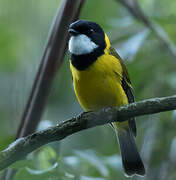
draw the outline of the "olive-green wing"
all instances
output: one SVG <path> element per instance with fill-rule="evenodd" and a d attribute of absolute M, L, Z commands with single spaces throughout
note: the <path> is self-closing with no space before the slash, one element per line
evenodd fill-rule
<path fill-rule="evenodd" d="M 121 75 L 123 75 L 122 82 L 121 81 L 123 89 L 125 92 L 127 96 L 128 100 L 129 103 L 133 103 L 135 101 L 134 96 L 132 90 L 131 82 L 129 76 L 127 69 L 122 59 L 115 50 L 114 48 L 110 47 L 109 52 L 112 55 L 117 58 L 117 61 L 118 59 L 121 65 L 123 70 L 123 74 Z M 129 126 L 133 133 L 136 138 L 136 136 L 137 132 L 135 118 L 131 118 L 129 121 Z"/>

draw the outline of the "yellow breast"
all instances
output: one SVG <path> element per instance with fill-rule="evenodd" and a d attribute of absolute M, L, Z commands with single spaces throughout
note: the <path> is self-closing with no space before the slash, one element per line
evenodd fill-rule
<path fill-rule="evenodd" d="M 108 54 L 105 54 L 101 56 L 88 68 L 86 70 L 80 71 L 73 67 L 73 66 L 70 62 L 70 67 L 72 72 L 73 80 L 73 82 L 75 93 L 80 104 L 83 108 L 85 111 L 96 110 L 106 107 L 120 106 L 128 103 L 128 101 L 125 93 L 121 85 L 122 73 L 122 68 L 119 61 L 113 56 L 112 56 Z"/>

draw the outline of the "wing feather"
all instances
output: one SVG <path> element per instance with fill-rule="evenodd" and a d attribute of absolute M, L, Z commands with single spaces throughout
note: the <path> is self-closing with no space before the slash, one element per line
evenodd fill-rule
<path fill-rule="evenodd" d="M 123 70 L 123 74 L 121 75 L 123 75 L 121 83 L 122 83 L 123 90 L 124 90 L 128 99 L 129 104 L 130 103 L 133 103 L 135 100 L 133 93 L 132 87 L 128 72 L 126 67 L 125 64 L 124 64 L 122 59 L 119 55 L 115 50 L 114 48 L 110 47 L 109 52 L 112 55 L 117 58 L 117 61 L 118 59 L 121 65 Z M 135 123 L 135 118 L 131 118 L 129 121 L 129 126 L 132 131 L 134 136 L 136 137 L 137 133 L 136 122 Z"/>

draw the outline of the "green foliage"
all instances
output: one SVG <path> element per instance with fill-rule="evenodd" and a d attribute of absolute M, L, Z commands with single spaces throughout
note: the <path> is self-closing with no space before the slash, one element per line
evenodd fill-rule
<path fill-rule="evenodd" d="M 0 7 L 0 99 L 1 97 L 0 106 L 0 150 L 4 149 L 13 140 L 37 70 L 47 38 L 47 35 L 53 19 L 61 2 L 60 0 L 49 1 L 43 0 L 32 0 L 28 1 L 16 0 L 12 1 L 8 0 L 0 0 Z M 136 99 L 140 100 L 152 97 L 157 97 L 175 94 L 176 88 L 176 75 L 175 64 L 176 58 L 173 58 L 166 48 L 155 34 L 131 16 L 127 10 L 114 0 L 103 0 L 99 1 L 91 0 L 87 0 L 80 18 L 95 21 L 102 26 L 110 38 L 113 45 L 126 62 L 134 89 Z M 65 139 L 60 144 L 56 143 L 43 147 L 30 155 L 24 160 L 18 162 L 10 167 L 18 170 L 14 180 L 40 180 L 53 180 L 57 179 L 66 180 L 104 180 L 125 179 L 122 168 L 120 154 L 114 132 L 108 126 L 104 126 L 81 132 Z M 161 114 L 142 117 L 137 121 L 138 129 L 137 143 L 147 168 L 147 172 L 146 179 L 153 180 L 162 178 L 162 180 L 175 179 L 176 156 L 174 155 L 175 149 L 176 123 L 176 111 Z M 80 113 L 81 109 L 75 97 L 72 86 L 71 74 L 69 70 L 69 54 L 67 54 L 63 64 L 54 82 L 43 119 L 50 120 L 54 124 Z M 141 0 L 140 4 L 143 10 L 154 23 L 159 30 L 168 40 L 171 47 L 175 47 L 176 39 L 175 33 L 176 25 L 175 21 L 176 11 L 176 1 L 154 0 Z"/>
<path fill-rule="evenodd" d="M 84 151 L 75 150 L 72 156 L 68 156 L 62 157 L 57 155 L 56 151 L 50 146 L 46 146 L 28 156 L 27 159 L 17 162 L 9 167 L 18 170 L 17 174 L 15 176 L 15 180 L 21 180 L 25 178 L 26 180 L 31 179 L 56 179 L 59 177 L 60 179 L 67 180 L 73 179 L 88 180 L 92 178 L 92 180 L 99 180 L 110 179 L 114 177 L 118 174 L 122 174 L 121 162 L 121 158 L 117 155 L 111 156 L 103 156 L 102 154 L 98 154 L 94 151 L 89 149 L 90 150 L 82 150 Z"/>

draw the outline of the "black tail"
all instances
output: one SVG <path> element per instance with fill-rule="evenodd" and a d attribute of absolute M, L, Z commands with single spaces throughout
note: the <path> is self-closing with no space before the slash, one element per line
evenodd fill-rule
<path fill-rule="evenodd" d="M 119 141 L 121 152 L 123 167 L 125 172 L 127 176 L 132 176 L 136 174 L 137 175 L 144 176 L 145 174 L 145 169 L 142 161 L 136 146 L 135 142 L 134 137 L 129 128 L 121 129 L 123 130 L 118 130 L 117 134 Z"/>

